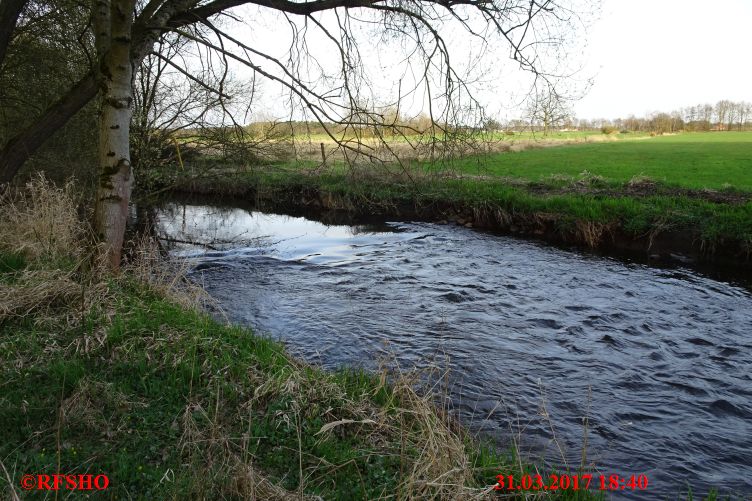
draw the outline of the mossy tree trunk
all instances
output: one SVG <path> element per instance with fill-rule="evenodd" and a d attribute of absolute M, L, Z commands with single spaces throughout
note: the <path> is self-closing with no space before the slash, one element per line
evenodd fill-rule
<path fill-rule="evenodd" d="M 134 0 L 98 0 L 96 4 L 95 19 L 97 50 L 101 55 L 100 62 L 101 108 L 99 130 L 99 148 L 98 152 L 99 170 L 95 209 L 95 229 L 100 239 L 107 245 L 110 265 L 114 271 L 119 269 L 130 198 L 134 180 L 130 159 L 129 136 L 133 99 L 132 82 L 133 72 L 130 54 Z"/>

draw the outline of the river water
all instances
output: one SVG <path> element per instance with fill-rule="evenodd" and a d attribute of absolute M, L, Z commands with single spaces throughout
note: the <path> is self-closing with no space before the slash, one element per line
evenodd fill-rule
<path fill-rule="evenodd" d="M 192 259 L 192 274 L 222 306 L 229 318 L 285 342 L 292 353 L 329 368 L 345 365 L 373 368 L 386 356 L 403 367 L 437 365 L 450 369 L 449 390 L 454 409 L 466 425 L 505 444 L 515 436 L 524 454 L 552 465 L 580 465 L 584 433 L 583 417 L 587 416 L 587 460 L 601 474 L 645 474 L 650 481 L 647 492 L 614 494 L 613 499 L 673 499 L 690 484 L 697 495 L 715 486 L 723 492 L 752 495 L 752 293 L 744 286 L 715 280 L 687 269 L 660 269 L 460 227 L 425 223 L 389 223 L 376 226 L 326 225 L 302 218 L 268 214 L 240 208 L 168 204 L 157 213 L 158 227 L 171 240 L 210 242 L 214 251 L 183 243 L 174 251 Z"/>

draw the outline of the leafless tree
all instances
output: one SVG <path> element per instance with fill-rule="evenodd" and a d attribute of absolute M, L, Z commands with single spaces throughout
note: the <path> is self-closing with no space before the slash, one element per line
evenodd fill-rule
<path fill-rule="evenodd" d="M 240 80 L 227 72 L 208 63 L 196 52 L 192 42 L 176 34 L 168 34 L 156 44 L 152 53 L 146 56 L 136 75 L 134 85 L 134 109 L 131 134 L 131 151 L 134 168 L 142 170 L 176 161 L 182 165 L 183 160 L 201 154 L 221 155 L 224 160 L 240 161 L 279 158 L 281 149 L 290 146 L 277 123 L 269 122 L 263 127 L 245 126 L 258 91 L 257 82 Z"/>
<path fill-rule="evenodd" d="M 716 104 L 715 109 L 716 117 L 719 128 L 723 130 L 727 127 L 726 123 L 730 113 L 732 105 L 731 101 L 725 100 L 721 100 Z"/>
<path fill-rule="evenodd" d="M 314 0 L 302 2 L 290 0 L 89 0 L 90 21 L 88 35 L 93 41 L 90 69 L 30 124 L 7 141 L 0 152 L 0 183 L 10 181 L 28 156 L 93 98 L 100 96 L 99 182 L 95 205 L 95 230 L 109 246 L 112 266 L 118 268 L 129 199 L 134 181 L 129 150 L 129 134 L 133 110 L 135 77 L 144 60 L 154 53 L 154 46 L 173 33 L 196 45 L 225 69 L 230 60 L 243 65 L 256 76 L 286 87 L 293 102 L 309 116 L 323 124 L 337 124 L 355 133 L 355 140 L 343 140 L 326 130 L 345 150 L 368 155 L 358 137 L 359 132 L 381 119 L 378 111 L 360 108 L 369 86 L 358 33 L 364 30 L 384 38 L 397 40 L 406 47 L 408 70 L 416 76 L 409 90 L 400 89 L 393 102 L 398 104 L 407 92 L 426 93 L 432 128 L 444 128 L 431 135 L 452 133 L 451 123 L 466 123 L 481 112 L 469 89 L 467 73 L 461 72 L 445 35 L 457 27 L 484 47 L 507 46 L 510 58 L 523 68 L 546 78 L 543 52 L 559 47 L 579 22 L 574 8 L 583 2 L 576 0 Z M 286 58 L 264 52 L 222 25 L 222 19 L 239 19 L 233 7 L 254 6 L 256 16 L 275 11 L 284 22 L 279 29 L 289 29 L 291 41 Z M 332 70 L 323 67 L 308 41 L 308 33 L 315 32 L 329 41 L 330 51 L 338 56 L 338 65 Z M 18 26 L 18 4 L 4 1 L 0 14 L 0 26 Z"/>
<path fill-rule="evenodd" d="M 546 81 L 542 88 L 533 93 L 528 103 L 527 112 L 527 117 L 532 127 L 542 127 L 544 135 L 548 135 L 552 128 L 560 126 L 572 118 L 572 114 L 567 101 L 568 97 L 558 92 L 555 85 Z"/>
<path fill-rule="evenodd" d="M 743 101 L 736 104 L 736 113 L 735 113 L 737 120 L 738 128 L 741 132 L 744 128 L 750 116 L 750 112 L 752 112 L 752 104 Z"/>

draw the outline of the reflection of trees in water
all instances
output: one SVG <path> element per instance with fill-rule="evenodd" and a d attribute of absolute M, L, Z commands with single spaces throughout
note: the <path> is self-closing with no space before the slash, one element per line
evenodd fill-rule
<path fill-rule="evenodd" d="M 161 205 L 141 206 L 136 207 L 137 218 L 142 225 L 169 250 L 176 250 L 187 246 L 201 249 L 216 250 L 244 247 L 270 247 L 286 239 L 278 230 L 301 224 L 300 218 L 306 221 L 305 226 L 311 225 L 306 231 L 315 228 L 315 232 L 327 233 L 330 229 L 352 236 L 360 236 L 395 231 L 384 223 L 356 224 L 352 214 L 332 211 L 309 214 L 300 212 L 289 215 L 262 212 L 257 207 L 241 203 L 237 206 L 214 206 L 209 200 L 204 203 L 173 201 Z M 283 239 L 278 241 L 275 236 L 279 236 Z"/>
<path fill-rule="evenodd" d="M 358 235 L 367 235 L 375 233 L 382 233 L 386 231 L 390 232 L 395 230 L 383 224 L 366 224 L 364 225 L 355 225 L 350 227 L 350 230 L 353 236 Z"/>
<path fill-rule="evenodd" d="M 315 221 L 328 227 L 335 226 L 341 227 L 346 226 L 352 235 L 365 235 L 375 233 L 392 232 L 395 230 L 383 222 L 373 223 L 358 224 L 356 218 L 351 214 L 333 211 L 321 212 L 313 214 L 306 214 L 304 217 L 309 220 Z"/>
<path fill-rule="evenodd" d="M 161 241 L 166 243 L 171 250 L 177 248 L 179 244 L 190 245 L 213 250 L 220 250 L 232 247 L 245 246 L 261 246 L 266 238 L 248 227 L 248 222 L 253 220 L 252 212 L 228 207 L 196 206 L 179 203 L 169 203 L 157 208 L 151 207 L 151 233 Z M 236 228 L 248 228 L 244 231 L 236 231 Z"/>

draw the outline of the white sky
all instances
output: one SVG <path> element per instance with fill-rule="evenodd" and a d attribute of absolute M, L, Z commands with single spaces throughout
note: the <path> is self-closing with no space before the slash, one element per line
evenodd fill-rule
<path fill-rule="evenodd" d="M 685 106 L 707 102 L 714 103 L 721 99 L 752 100 L 752 36 L 752 0 L 604 0 L 602 16 L 591 31 L 588 62 L 595 74 L 595 82 L 588 95 L 574 106 L 576 115 L 581 118 L 617 118 L 633 114 L 640 116 L 653 111 L 669 111 Z"/>
<path fill-rule="evenodd" d="M 657 111 L 670 111 L 695 104 L 716 102 L 721 99 L 752 101 L 752 36 L 752 0 L 602 0 L 601 18 L 594 22 L 586 36 L 588 47 L 570 50 L 568 59 L 557 62 L 561 67 L 582 68 L 573 87 L 579 93 L 588 77 L 594 82 L 586 96 L 572 105 L 577 118 L 624 118 L 631 114 L 642 116 Z M 501 44 L 481 61 L 475 62 L 462 55 L 472 53 L 473 39 L 463 31 L 450 28 L 443 33 L 459 57 L 453 60 L 459 67 L 470 68 L 477 74 L 473 91 L 490 116 L 505 119 L 520 117 L 519 105 L 529 89 L 529 82 L 509 60 L 509 46 Z M 398 50 L 399 40 L 382 40 L 364 31 L 360 39 L 369 83 L 374 95 L 385 102 L 396 97 L 401 82 L 409 81 L 412 68 L 406 65 Z M 288 23 L 281 16 L 249 8 L 235 11 L 249 23 L 231 30 L 244 42 L 271 54 L 282 56 L 289 45 Z M 254 108 L 254 120 L 269 116 L 284 117 L 289 94 L 275 83 L 263 82 L 260 89 L 261 99 Z M 323 35 L 310 34 L 309 47 L 324 67 L 338 64 L 338 54 Z M 425 96 L 419 93 L 404 100 L 404 109 L 425 110 Z M 247 68 L 235 66 L 234 71 L 242 78 L 249 73 Z M 319 18 L 329 24 L 334 18 L 326 12 Z M 270 68 L 268 61 L 256 60 L 266 69 Z M 581 39 L 577 38 L 574 45 L 581 44 Z"/>

